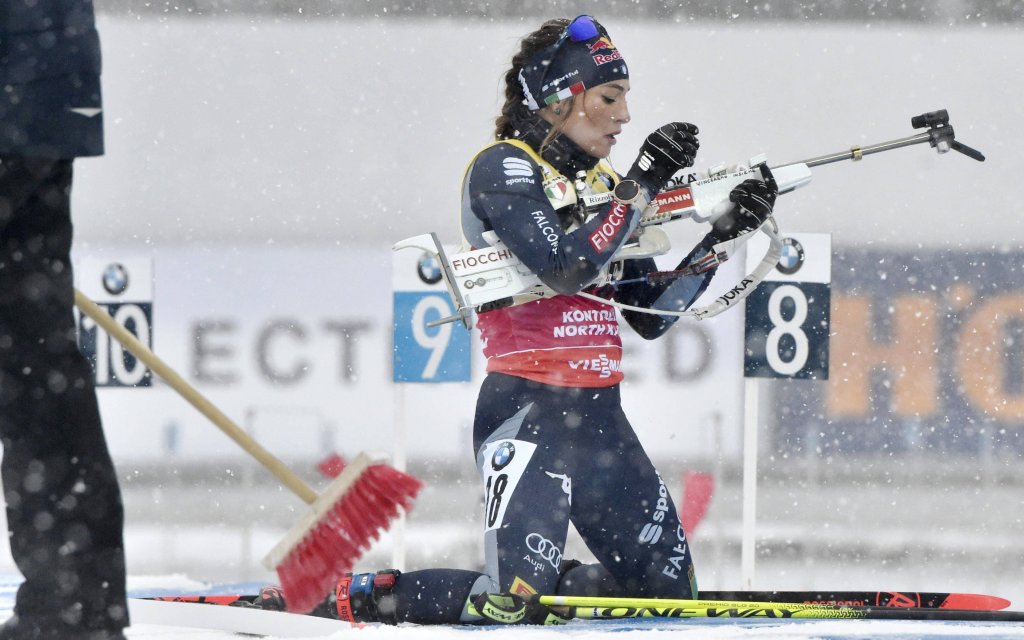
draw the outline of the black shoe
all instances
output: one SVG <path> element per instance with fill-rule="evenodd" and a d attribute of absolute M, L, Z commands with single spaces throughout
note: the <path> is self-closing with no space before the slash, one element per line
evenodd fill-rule
<path fill-rule="evenodd" d="M 19 618 L 16 614 L 0 627 L 0 640 L 126 640 L 122 629 L 86 629 L 78 628 L 52 620 L 38 620 L 26 618 Z"/>

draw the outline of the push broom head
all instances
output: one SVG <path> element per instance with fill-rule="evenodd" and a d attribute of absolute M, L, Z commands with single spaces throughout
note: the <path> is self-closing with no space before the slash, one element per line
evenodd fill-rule
<path fill-rule="evenodd" d="M 399 515 L 399 508 L 407 510 L 422 486 L 419 480 L 385 464 L 385 457 L 360 454 L 311 505 L 311 510 L 266 557 L 263 562 L 266 567 L 277 572 L 289 611 L 306 613 L 323 601 L 341 576 L 349 570 L 378 536 L 379 531 L 388 527 L 391 521 Z"/>

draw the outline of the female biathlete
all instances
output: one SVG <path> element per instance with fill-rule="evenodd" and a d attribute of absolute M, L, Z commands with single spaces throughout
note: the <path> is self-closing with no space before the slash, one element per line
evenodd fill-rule
<path fill-rule="evenodd" d="M 485 571 L 434 569 L 401 573 L 394 570 L 345 576 L 320 610 L 325 615 L 359 622 L 472 623 L 559 623 L 567 614 L 538 604 L 533 594 L 555 594 L 687 598 L 698 594 L 690 550 L 671 497 L 624 413 L 620 401 L 622 347 L 616 309 L 581 293 L 657 310 L 682 311 L 694 302 L 715 274 L 712 246 L 758 227 L 771 214 L 776 192 L 760 180 L 745 181 L 730 194 L 735 208 L 721 219 L 676 269 L 700 263 L 706 268 L 668 283 L 589 287 L 635 230 L 642 211 L 677 171 L 692 165 L 698 149 L 697 126 L 673 121 L 647 136 L 634 163 L 622 178 L 605 160 L 630 117 L 626 99 L 631 87 L 627 65 L 605 29 L 590 16 L 549 21 L 524 38 L 505 76 L 506 102 L 496 122 L 495 141 L 474 157 L 462 184 L 462 230 L 472 249 L 502 242 L 557 296 L 478 314 L 478 324 L 488 367 L 476 408 L 473 449 L 484 487 Z M 657 338 L 677 318 L 623 310 L 623 318 L 645 339 Z M 599 562 L 586 566 L 562 557 L 570 521 Z M 657 268 L 650 258 L 623 261 L 621 280 L 636 281 Z"/>

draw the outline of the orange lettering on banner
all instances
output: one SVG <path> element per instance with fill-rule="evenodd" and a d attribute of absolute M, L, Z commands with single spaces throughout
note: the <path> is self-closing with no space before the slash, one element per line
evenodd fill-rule
<path fill-rule="evenodd" d="M 873 371 L 880 370 L 886 372 L 891 389 L 892 412 L 902 416 L 929 416 L 938 410 L 939 382 L 936 357 L 937 341 L 936 301 L 924 295 L 904 295 L 885 301 L 892 306 L 892 340 L 884 343 L 875 340 L 871 316 L 871 301 L 866 297 L 837 296 L 832 299 L 832 363 L 830 380 L 827 387 L 827 404 L 829 415 L 836 418 L 867 417 L 871 412 L 871 376 Z"/>
<path fill-rule="evenodd" d="M 1006 325 L 1012 321 L 1024 321 L 1024 296 L 1017 294 L 996 297 L 989 302 L 979 305 L 961 330 L 956 359 L 960 385 L 965 396 L 977 409 L 1002 421 L 1017 423 L 1024 417 L 1024 393 L 1009 393 L 1006 379 L 1007 367 L 1011 362 L 1004 353 L 1008 338 Z"/>

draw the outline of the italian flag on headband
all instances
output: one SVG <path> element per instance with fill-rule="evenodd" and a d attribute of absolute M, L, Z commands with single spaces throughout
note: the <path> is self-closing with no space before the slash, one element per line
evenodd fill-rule
<path fill-rule="evenodd" d="M 549 96 L 545 100 L 545 104 L 550 105 L 569 98 L 577 94 L 583 93 L 585 90 L 585 85 L 581 82 L 576 82 L 576 83 Z"/>

